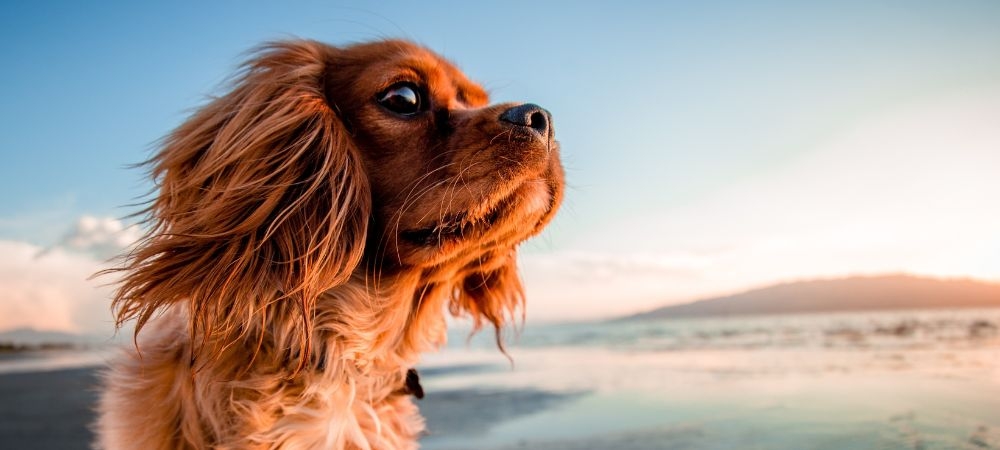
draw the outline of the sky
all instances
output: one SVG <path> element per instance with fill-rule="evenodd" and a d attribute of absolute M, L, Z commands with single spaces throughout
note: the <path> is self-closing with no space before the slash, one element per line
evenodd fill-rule
<path fill-rule="evenodd" d="M 38 1 L 0 4 L 0 219 L 0 329 L 24 326 L 78 332 L 101 332 L 110 328 L 107 280 L 86 278 L 141 232 L 126 217 L 151 186 L 142 171 L 128 166 L 146 158 L 161 138 L 220 88 L 248 50 L 265 41 L 301 37 L 341 44 L 396 36 L 417 41 L 449 58 L 490 91 L 494 101 L 531 101 L 551 110 L 570 184 L 562 211 L 546 232 L 523 247 L 521 264 L 528 291 L 528 322 L 614 316 L 790 280 L 896 272 L 1000 281 L 1000 39 L 1000 2 L 807 2 L 364 2 L 109 2 L 92 5 Z"/>

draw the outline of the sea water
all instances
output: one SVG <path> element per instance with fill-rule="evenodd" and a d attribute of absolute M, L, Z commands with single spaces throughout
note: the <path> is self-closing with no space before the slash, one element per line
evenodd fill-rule
<path fill-rule="evenodd" d="M 466 340 L 461 331 L 451 334 L 449 347 L 426 359 L 424 387 L 429 397 L 453 395 L 452 409 L 469 409 L 450 416 L 449 424 L 428 415 L 430 434 L 423 441 L 424 448 L 669 449 L 677 448 L 802 449 L 969 449 L 1000 448 L 1000 310 L 870 312 L 546 325 L 526 327 L 509 348 L 510 362 L 495 349 L 489 336 Z M 476 414 L 489 414 L 489 421 L 474 421 Z M 490 392 L 489 402 L 475 401 Z"/>

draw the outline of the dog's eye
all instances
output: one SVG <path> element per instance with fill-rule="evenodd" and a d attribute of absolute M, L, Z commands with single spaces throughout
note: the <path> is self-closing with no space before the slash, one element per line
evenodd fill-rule
<path fill-rule="evenodd" d="M 421 111 L 423 107 L 423 103 L 420 91 L 416 86 L 411 83 L 399 83 L 392 86 L 377 96 L 377 102 L 384 107 L 395 113 L 408 116 L 413 115 Z"/>

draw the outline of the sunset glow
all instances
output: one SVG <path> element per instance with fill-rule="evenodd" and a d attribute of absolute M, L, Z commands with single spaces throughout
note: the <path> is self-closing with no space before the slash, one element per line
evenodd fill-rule
<path fill-rule="evenodd" d="M 533 101 L 551 110 L 567 171 L 568 190 L 562 211 L 541 238 L 526 244 L 520 259 L 528 290 L 528 320 L 544 321 L 606 317 L 790 280 L 887 273 L 1000 280 L 1000 169 L 1000 31 L 996 5 L 876 5 L 732 4 L 720 5 L 577 5 L 570 14 L 559 4 L 531 5 L 539 16 L 568 18 L 527 34 L 483 29 L 477 20 L 452 20 L 446 28 L 430 10 L 402 2 L 369 12 L 325 4 L 306 17 L 289 8 L 263 6 L 236 11 L 217 4 L 192 17 L 173 6 L 147 6 L 124 12 L 114 5 L 64 6 L 55 18 L 48 9 L 20 5 L 4 17 L 21 17 L 3 30 L 10 69 L 3 74 L 0 145 L 6 164 L 0 188 L 8 194 L 0 204 L 0 246 L 5 249 L 0 328 L 30 326 L 105 332 L 111 323 L 100 282 L 80 280 L 140 233 L 133 219 L 117 220 L 138 209 L 128 206 L 151 189 L 140 170 L 123 168 L 147 157 L 152 144 L 180 122 L 236 65 L 242 52 L 264 40 L 287 37 L 276 30 L 335 43 L 403 33 L 441 51 L 489 89 L 494 101 Z M 495 23 L 522 24 L 517 8 L 473 9 L 461 14 L 492 17 Z M 163 20 L 119 20 L 123 13 L 132 17 L 185 17 L 185 28 Z M 511 54 L 510 48 L 530 48 L 542 38 L 548 51 Z M 86 319 L 71 318 L 82 303 L 88 305 Z"/>

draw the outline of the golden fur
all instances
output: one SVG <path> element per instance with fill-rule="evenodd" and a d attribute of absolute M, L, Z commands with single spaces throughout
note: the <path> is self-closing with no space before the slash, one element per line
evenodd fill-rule
<path fill-rule="evenodd" d="M 120 270 L 123 278 L 113 303 L 119 324 L 136 320 L 135 343 L 110 365 L 99 407 L 98 449 L 415 449 L 424 424 L 405 386 L 407 370 L 417 364 L 419 355 L 444 343 L 444 310 L 492 325 L 498 332 L 522 306 L 523 292 L 516 268 L 516 246 L 550 221 L 563 197 L 563 174 L 547 111 L 511 104 L 489 105 L 486 93 L 445 60 L 423 48 L 404 41 L 386 41 L 336 48 L 310 40 L 270 44 L 252 56 L 228 93 L 209 102 L 166 138 L 148 165 L 160 191 L 146 211 L 150 229 Z M 393 112 L 383 101 L 395 85 L 421 93 L 421 109 L 412 115 Z M 501 118 L 510 111 L 531 113 L 534 125 Z"/>

